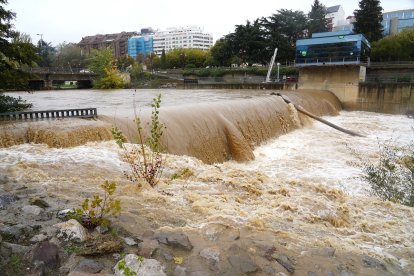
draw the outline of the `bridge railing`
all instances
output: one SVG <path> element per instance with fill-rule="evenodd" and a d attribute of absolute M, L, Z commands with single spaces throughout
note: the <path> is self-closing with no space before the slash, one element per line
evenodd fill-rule
<path fill-rule="evenodd" d="M 89 69 L 83 68 L 60 67 L 32 67 L 30 68 L 25 68 L 24 71 L 32 73 L 37 73 L 41 74 L 50 73 L 56 73 L 75 74 L 94 74 Z"/>

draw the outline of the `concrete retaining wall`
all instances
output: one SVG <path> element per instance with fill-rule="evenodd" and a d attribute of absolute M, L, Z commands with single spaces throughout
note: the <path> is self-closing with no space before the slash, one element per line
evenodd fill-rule
<path fill-rule="evenodd" d="M 177 88 L 190 89 L 258 89 L 263 90 L 261 89 L 270 90 L 296 90 L 297 88 L 297 84 L 295 83 L 267 83 L 257 84 L 239 83 L 235 83 L 229 84 L 231 83 L 201 84 L 191 84 L 187 83 L 185 84 L 181 84 L 177 86 Z"/>
<path fill-rule="evenodd" d="M 345 110 L 356 110 L 395 114 L 405 114 L 414 112 L 414 83 L 363 83 L 365 77 L 363 73 L 365 70 L 359 66 L 354 65 L 352 66 L 330 66 L 310 67 L 300 68 L 299 73 L 299 81 L 298 85 L 299 89 L 306 89 L 327 90 L 333 92 L 340 100 Z"/>
<path fill-rule="evenodd" d="M 354 107 L 346 109 L 355 110 L 360 110 L 393 114 L 412 114 L 414 111 L 414 84 L 377 84 L 361 83 L 359 86 L 358 96 Z"/>

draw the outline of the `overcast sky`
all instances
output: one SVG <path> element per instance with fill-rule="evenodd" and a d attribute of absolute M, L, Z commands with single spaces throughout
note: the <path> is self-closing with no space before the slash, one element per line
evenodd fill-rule
<path fill-rule="evenodd" d="M 134 0 L 9 0 L 6 9 L 10 9 L 17 14 L 14 24 L 17 30 L 31 35 L 33 42 L 38 42 L 41 33 L 45 42 L 51 42 L 55 46 L 62 42 L 78 42 L 85 36 L 98 34 L 113 33 L 124 31 L 138 31 L 142 28 L 149 27 L 162 30 L 168 27 L 200 26 L 204 31 L 212 34 L 215 40 L 233 31 L 236 24 L 243 24 L 248 20 L 254 20 L 260 17 L 269 16 L 280 9 L 287 9 L 300 10 L 306 13 L 310 10 L 313 0 L 258 0 L 254 1 L 240 0 L 158 0 L 154 1 Z M 380 2 L 385 12 L 397 10 L 414 8 L 414 0 L 388 0 Z M 322 0 L 321 2 L 328 7 L 341 4 L 346 14 L 351 15 L 358 6 L 359 0 Z"/>

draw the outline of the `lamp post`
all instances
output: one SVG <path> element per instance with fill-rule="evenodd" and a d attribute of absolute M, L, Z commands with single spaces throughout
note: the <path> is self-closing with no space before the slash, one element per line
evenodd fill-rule
<path fill-rule="evenodd" d="M 280 64 L 278 61 L 277 66 L 277 82 L 281 81 L 279 79 L 279 72 Z"/>
<path fill-rule="evenodd" d="M 42 48 L 43 38 L 42 40 L 43 34 L 38 34 L 36 35 L 40 36 L 40 40 L 39 41 L 40 48 Z"/>

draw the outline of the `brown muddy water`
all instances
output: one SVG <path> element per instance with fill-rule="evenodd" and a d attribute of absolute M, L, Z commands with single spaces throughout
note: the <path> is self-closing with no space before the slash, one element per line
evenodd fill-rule
<path fill-rule="evenodd" d="M 96 192 L 98 185 L 107 179 L 117 181 L 119 188 L 117 195 L 122 201 L 123 212 L 117 223 L 138 236 L 148 229 L 178 230 L 187 233 L 197 246 L 183 259 L 192 261 L 186 265 L 190 267 L 199 265 L 196 256 L 204 247 L 230 248 L 231 242 L 219 238 L 215 240 L 202 238 L 226 229 L 227 233 L 236 231 L 253 257 L 255 251 L 252 240 L 270 245 L 277 245 L 305 257 L 310 248 L 334 247 L 339 254 L 369 255 L 401 268 L 408 275 L 414 273 L 414 209 L 383 201 L 370 195 L 369 188 L 361 179 L 361 169 L 353 164 L 359 160 L 356 154 L 373 161 L 378 159 L 378 143 L 394 140 L 397 144 L 407 144 L 413 140 L 414 120 L 404 116 L 342 111 L 330 94 L 315 91 L 308 94 L 286 93 L 293 101 L 332 122 L 362 134 L 367 137 L 352 137 L 297 114 L 293 108 L 285 104 L 267 91 L 162 91 L 162 120 L 167 126 L 166 142 L 174 154 L 167 154 L 164 173 L 160 183 L 154 190 L 148 187 L 138 189 L 124 178 L 123 172 L 129 168 L 122 160 L 121 153 L 115 143 L 109 140 L 108 126 L 116 123 L 126 130 L 130 129 L 129 122 L 133 116 L 133 108 L 128 108 L 134 99 L 131 91 L 90 91 L 38 92 L 31 94 L 17 94 L 34 103 L 33 109 L 55 109 L 77 107 L 98 107 L 98 113 L 103 115 L 96 121 L 73 119 L 2 125 L 4 147 L 0 149 L 0 173 L 29 187 L 42 187 L 50 197 L 59 199 L 62 208 L 75 207 L 86 197 Z M 138 108 L 145 114 L 152 99 L 159 91 L 138 91 L 135 96 Z M 171 175 L 187 167 L 193 174 L 187 178 L 171 180 Z M 14 133 L 24 133 L 23 138 L 15 138 Z M 244 161 L 224 161 L 231 158 Z M 27 141 L 44 143 L 35 144 Z"/>

